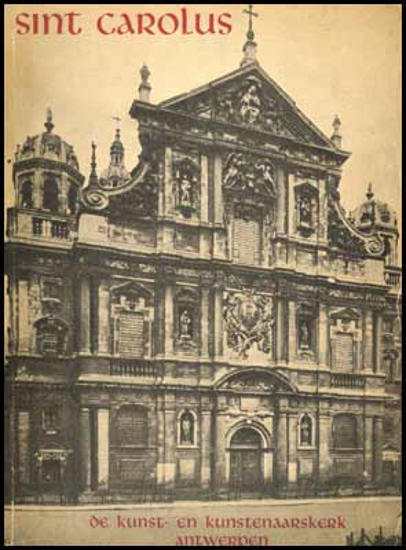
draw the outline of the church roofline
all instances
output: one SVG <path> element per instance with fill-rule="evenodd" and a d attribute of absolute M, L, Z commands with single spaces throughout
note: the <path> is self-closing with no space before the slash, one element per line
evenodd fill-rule
<path fill-rule="evenodd" d="M 336 152 L 348 156 L 352 153 L 337 148 L 329 138 L 302 112 L 295 102 L 268 74 L 257 61 L 238 68 L 201 86 L 163 101 L 157 105 L 161 108 L 167 108 L 191 98 L 226 82 L 237 76 L 251 73 L 257 71 L 270 85 L 274 87 L 283 98 L 295 111 L 305 124 L 306 124 L 317 134 L 319 138 L 325 142 L 328 148 Z"/>

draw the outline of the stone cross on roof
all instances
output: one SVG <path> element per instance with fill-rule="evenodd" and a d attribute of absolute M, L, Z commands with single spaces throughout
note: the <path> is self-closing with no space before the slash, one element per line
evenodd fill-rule
<path fill-rule="evenodd" d="M 249 26 L 247 34 L 247 38 L 250 40 L 254 40 L 253 24 L 252 26 L 253 21 L 252 17 L 258 17 L 258 13 L 257 13 L 252 10 L 253 6 L 251 3 L 248 8 L 248 10 L 243 10 L 243 14 L 247 14 L 249 18 Z"/>

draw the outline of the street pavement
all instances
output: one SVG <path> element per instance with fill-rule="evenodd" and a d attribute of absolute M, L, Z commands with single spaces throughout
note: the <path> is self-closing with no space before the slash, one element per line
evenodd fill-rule
<path fill-rule="evenodd" d="M 79 507 L 19 506 L 5 508 L 5 545 L 32 546 L 108 546 L 112 545 L 129 546 L 247 546 L 346 546 L 346 537 L 351 531 L 358 534 L 362 528 L 375 534 L 381 525 L 386 536 L 394 534 L 401 509 L 401 499 L 397 497 L 351 498 L 306 500 L 248 500 L 220 502 L 180 502 L 165 504 L 83 506 Z"/>

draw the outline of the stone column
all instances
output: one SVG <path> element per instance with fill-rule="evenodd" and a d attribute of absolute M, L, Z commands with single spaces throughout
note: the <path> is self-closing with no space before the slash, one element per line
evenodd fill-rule
<path fill-rule="evenodd" d="M 289 362 L 295 361 L 297 350 L 296 324 L 296 304 L 294 301 L 290 300 L 288 304 L 288 352 Z"/>
<path fill-rule="evenodd" d="M 209 488 L 211 481 L 211 451 L 212 429 L 212 414 L 211 410 L 202 410 L 201 413 L 201 484 L 203 488 Z"/>
<path fill-rule="evenodd" d="M 323 179 L 318 179 L 319 199 L 319 208 L 318 231 L 318 239 L 319 243 L 327 243 L 328 214 L 328 196 L 326 190 L 327 182 Z"/>
<path fill-rule="evenodd" d="M 278 297 L 277 300 L 277 319 L 276 342 L 276 355 L 277 361 L 286 360 L 285 339 L 286 341 L 286 306 L 284 298 Z"/>
<path fill-rule="evenodd" d="M 83 276 L 80 280 L 80 327 L 79 336 L 80 340 L 79 345 L 79 354 L 90 354 L 90 285 L 88 276 Z"/>
<path fill-rule="evenodd" d="M 288 483 L 297 483 L 297 442 L 298 420 L 296 412 L 288 415 L 289 429 L 288 428 L 289 442 L 288 440 L 289 449 L 288 458 L 289 456 L 288 471 Z"/>
<path fill-rule="evenodd" d="M 373 368 L 373 315 L 371 310 L 367 310 L 365 313 L 365 332 L 363 336 L 364 338 L 364 370 L 372 372 Z"/>
<path fill-rule="evenodd" d="M 215 332 L 214 336 L 215 346 L 215 356 L 223 356 L 223 296 L 224 286 L 221 281 L 217 281 L 215 285 L 214 298 L 214 314 L 215 318 L 214 327 Z"/>
<path fill-rule="evenodd" d="M 377 416 L 374 418 L 373 443 L 374 469 L 374 481 L 379 481 L 382 476 L 382 458 L 383 436 L 383 418 Z"/>
<path fill-rule="evenodd" d="M 215 462 L 214 466 L 215 470 L 215 489 L 218 493 L 227 488 L 230 480 L 230 453 L 227 448 L 226 444 L 227 418 L 221 413 L 217 412 L 216 417 L 216 429 L 215 458 Z"/>
<path fill-rule="evenodd" d="M 173 213 L 173 188 L 172 181 L 172 149 L 169 147 L 165 147 L 165 163 L 164 186 L 164 208 L 165 216 L 171 216 Z"/>
<path fill-rule="evenodd" d="M 165 329 L 165 355 L 173 355 L 174 330 L 174 289 L 172 284 L 167 284 L 165 288 Z"/>
<path fill-rule="evenodd" d="M 157 484 L 161 486 L 163 485 L 165 480 L 164 476 L 165 464 L 165 417 L 164 406 L 165 406 L 163 394 L 157 394 L 157 443 Z"/>
<path fill-rule="evenodd" d="M 296 227 L 295 228 L 296 223 L 295 208 L 295 195 L 294 191 L 295 179 L 295 174 L 289 174 L 288 177 L 288 210 L 287 214 L 288 220 L 288 231 L 289 235 L 294 235 Z"/>
<path fill-rule="evenodd" d="M 288 426 L 287 413 L 283 411 L 278 413 L 277 426 L 277 450 L 276 473 L 276 481 L 278 486 L 285 486 L 287 482 L 288 478 L 287 474 L 288 454 Z"/>
<path fill-rule="evenodd" d="M 214 206 L 214 224 L 223 224 L 223 208 L 222 185 L 222 159 L 220 154 L 216 154 L 214 158 L 214 194 L 213 198 Z"/>
<path fill-rule="evenodd" d="M 97 411 L 97 468 L 98 475 L 97 476 L 98 486 L 101 487 L 108 488 L 109 478 L 109 409 L 99 408 Z"/>
<path fill-rule="evenodd" d="M 374 368 L 375 372 L 383 372 L 382 357 L 382 317 L 380 313 L 376 311 L 375 326 L 375 347 Z"/>
<path fill-rule="evenodd" d="M 373 479 L 374 469 L 374 430 L 374 418 L 371 416 L 366 416 L 365 418 L 363 434 L 364 460 L 364 469 L 368 474 L 368 479 L 371 480 Z"/>
<path fill-rule="evenodd" d="M 22 278 L 19 280 L 18 295 L 18 352 L 28 352 L 30 345 L 30 334 L 29 311 L 29 283 L 28 279 Z"/>
<path fill-rule="evenodd" d="M 176 447 L 177 443 L 176 438 L 177 431 L 176 418 L 176 403 L 174 394 L 166 394 L 164 398 L 165 402 L 164 414 L 165 416 L 165 448 L 164 471 L 165 486 L 167 490 L 173 490 L 175 483 L 176 455 Z"/>
<path fill-rule="evenodd" d="M 202 286 L 201 289 L 201 358 L 208 358 L 209 354 L 209 344 L 210 322 L 210 288 L 206 286 Z"/>
<path fill-rule="evenodd" d="M 282 234 L 286 233 L 285 219 L 286 205 L 286 177 L 284 167 L 278 164 L 277 171 L 277 205 L 276 209 L 277 213 L 277 221 L 276 219 L 277 232 Z"/>
<path fill-rule="evenodd" d="M 91 491 L 91 433 L 90 412 L 89 408 L 83 407 L 80 412 L 80 457 L 81 487 L 86 491 Z"/>
<path fill-rule="evenodd" d="M 320 304 L 319 311 L 319 333 L 318 337 L 319 359 L 319 364 L 324 367 L 328 365 L 328 308 L 325 304 Z"/>
<path fill-rule="evenodd" d="M 205 155 L 201 155 L 201 198 L 200 196 L 201 207 L 200 218 L 202 222 L 207 223 L 208 221 L 208 157 Z"/>
<path fill-rule="evenodd" d="M 33 207 L 36 209 L 43 209 L 43 190 L 44 172 L 42 171 L 36 170 L 33 177 Z"/>
<path fill-rule="evenodd" d="M 108 354 L 110 346 L 110 314 L 109 291 L 109 285 L 107 280 L 104 279 L 99 281 L 98 294 L 98 354 Z"/>
<path fill-rule="evenodd" d="M 65 215 L 67 213 L 68 207 L 68 202 L 69 182 L 67 177 L 64 173 L 61 178 L 60 188 L 59 201 L 59 212 Z"/>
<path fill-rule="evenodd" d="M 330 474 L 331 465 L 330 450 L 331 426 L 331 418 L 329 414 L 320 414 L 319 419 L 319 446 L 318 450 L 319 460 L 319 479 L 322 480 L 328 478 Z"/>

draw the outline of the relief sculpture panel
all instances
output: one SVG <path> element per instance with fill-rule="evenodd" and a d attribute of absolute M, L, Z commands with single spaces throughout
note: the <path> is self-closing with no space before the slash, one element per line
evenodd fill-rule
<path fill-rule="evenodd" d="M 223 312 L 225 327 L 225 349 L 233 356 L 242 359 L 256 359 L 263 360 L 273 356 L 274 303 L 272 297 L 256 294 L 251 290 L 248 291 L 228 292 L 226 294 Z"/>

